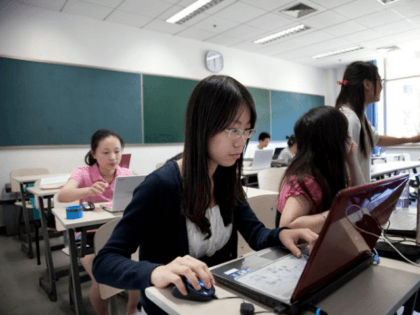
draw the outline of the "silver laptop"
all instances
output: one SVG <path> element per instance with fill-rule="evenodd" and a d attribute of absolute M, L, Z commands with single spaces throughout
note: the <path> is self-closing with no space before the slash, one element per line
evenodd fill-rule
<path fill-rule="evenodd" d="M 249 166 L 243 167 L 243 170 L 249 171 L 266 169 L 271 167 L 271 163 L 274 150 L 270 149 L 272 150 L 256 150 L 255 153 L 251 166 Z"/>
<path fill-rule="evenodd" d="M 108 206 L 106 210 L 112 212 L 119 212 L 124 211 L 132 199 L 134 190 L 139 186 L 141 182 L 143 182 L 146 176 L 142 175 L 136 175 L 134 176 L 123 176 L 117 177 L 115 181 L 113 199 L 112 204 L 112 208 Z"/>

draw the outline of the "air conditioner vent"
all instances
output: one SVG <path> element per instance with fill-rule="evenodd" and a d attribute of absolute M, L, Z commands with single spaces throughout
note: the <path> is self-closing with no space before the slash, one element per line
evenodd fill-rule
<path fill-rule="evenodd" d="M 295 18 L 300 18 L 307 15 L 317 11 L 317 10 L 305 4 L 301 3 L 298 4 L 293 6 L 289 8 L 281 10 L 280 13 L 282 13 Z"/>
<path fill-rule="evenodd" d="M 380 2 L 385 5 L 398 1 L 399 0 L 377 0 Z"/>

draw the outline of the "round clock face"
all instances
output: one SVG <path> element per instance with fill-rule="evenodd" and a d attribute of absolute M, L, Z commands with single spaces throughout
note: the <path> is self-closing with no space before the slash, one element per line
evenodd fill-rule
<path fill-rule="evenodd" d="M 214 51 L 208 51 L 206 55 L 206 61 L 205 59 L 207 69 L 210 71 L 214 72 L 218 72 L 222 70 L 223 68 L 223 57 L 221 53 Z"/>

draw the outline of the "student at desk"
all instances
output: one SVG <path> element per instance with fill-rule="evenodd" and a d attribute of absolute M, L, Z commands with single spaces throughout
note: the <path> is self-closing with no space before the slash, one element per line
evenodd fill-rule
<path fill-rule="evenodd" d="M 261 132 L 259 136 L 259 141 L 257 146 L 251 147 L 250 146 L 247 150 L 250 152 L 246 152 L 246 157 L 253 159 L 255 155 L 255 151 L 260 150 L 262 150 L 267 147 L 271 139 L 271 137 L 269 133 L 265 132 Z"/>
<path fill-rule="evenodd" d="M 360 165 L 366 182 L 370 182 L 370 157 L 372 149 L 376 146 L 388 146 L 420 142 L 420 135 L 408 138 L 398 138 L 389 136 L 379 135 L 371 125 L 365 114 L 366 107 L 371 103 L 379 101 L 382 88 L 382 80 L 379 75 L 377 67 L 371 63 L 360 61 L 356 61 L 347 66 L 343 76 L 343 80 L 337 83 L 342 86 L 340 92 L 337 98 L 335 107 L 341 110 L 346 116 L 349 122 L 349 133 L 358 146 L 357 158 Z"/>
<path fill-rule="evenodd" d="M 345 188 L 365 183 L 356 179 L 362 178 L 360 167 L 355 157 L 356 146 L 353 141 L 350 147 L 347 129 L 348 123 L 346 117 L 339 111 L 333 107 L 327 106 L 320 106 L 309 111 L 296 122 L 294 129 L 298 147 L 296 156 L 288 167 L 280 184 L 280 193 L 277 208 L 281 216 L 277 216 L 276 227 L 280 219 L 280 227 L 303 228 L 309 228 L 318 234 L 321 230 L 330 208 L 337 192 Z"/>
<path fill-rule="evenodd" d="M 88 167 L 80 167 L 73 172 L 65 185 L 60 191 L 59 198 L 60 202 L 71 202 L 76 200 L 85 201 L 89 201 L 93 203 L 106 202 L 111 202 L 113 197 L 115 178 L 119 176 L 132 176 L 131 171 L 119 166 L 121 159 L 124 142 L 120 136 L 113 131 L 102 129 L 94 133 L 91 139 L 91 150 L 86 154 L 85 161 Z M 92 265 L 94 254 L 90 254 L 80 259 L 83 266 L 91 278 L 92 282 L 90 293 L 90 301 L 97 314 L 108 314 L 108 299 L 104 300 L 100 298 L 99 286 L 92 274 Z M 137 307 L 140 297 L 139 291 L 129 291 L 129 300 L 127 306 L 127 314 L 139 314 Z"/>
<path fill-rule="evenodd" d="M 287 147 L 281 151 L 279 158 L 279 160 L 282 160 L 284 165 L 289 165 L 291 162 L 296 153 L 297 147 L 296 139 L 295 135 L 293 135 L 289 136 L 291 137 L 287 136 L 286 137 L 287 140 L 288 138 Z"/>
<path fill-rule="evenodd" d="M 93 273 L 98 281 L 112 286 L 134 290 L 140 288 L 143 306 L 148 315 L 165 313 L 145 296 L 146 287 L 153 286 L 163 288 L 175 284 L 183 295 L 187 293 L 181 277 L 187 277 L 196 289 L 200 288 L 197 277 L 201 279 L 209 289 L 214 283 L 214 279 L 208 267 L 236 258 L 238 245 L 237 232 L 238 230 L 254 250 L 282 244 L 288 248 L 296 255 L 301 256 L 300 250 L 294 245 L 302 238 L 312 247 L 318 235 L 307 229 L 268 229 L 259 221 L 246 201 L 241 183 L 242 157 L 243 148 L 255 131 L 256 111 L 252 97 L 246 88 L 233 78 L 218 75 L 208 77 L 198 83 L 191 95 L 186 108 L 184 154 L 182 159 L 177 162 L 173 161 L 150 174 L 135 191 L 131 202 L 108 242 L 97 255 L 93 264 Z M 136 262 L 130 259 L 131 254 L 140 245 L 140 261 Z"/>

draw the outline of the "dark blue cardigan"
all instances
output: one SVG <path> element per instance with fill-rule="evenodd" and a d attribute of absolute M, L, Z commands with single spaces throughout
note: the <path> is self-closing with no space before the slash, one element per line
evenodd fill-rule
<path fill-rule="evenodd" d="M 179 169 L 176 162 L 171 162 L 150 174 L 134 192 L 132 201 L 126 209 L 123 217 L 116 227 L 110 239 L 96 257 L 93 263 L 93 273 L 97 282 L 120 288 L 131 290 L 140 290 L 143 307 L 148 314 L 166 314 L 145 296 L 145 289 L 150 286 L 150 275 L 153 269 L 161 265 L 167 264 L 177 257 L 189 254 L 188 240 L 185 217 L 181 215 L 181 207 L 182 185 Z M 237 258 L 237 231 L 239 231 L 252 249 L 259 250 L 267 247 L 281 245 L 278 235 L 281 229 L 272 230 L 265 228 L 248 205 L 236 207 L 234 215 L 232 234 L 227 244 L 211 257 L 200 258 L 210 267 Z M 131 260 L 131 255 L 140 245 L 140 262 Z"/>

